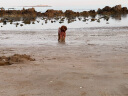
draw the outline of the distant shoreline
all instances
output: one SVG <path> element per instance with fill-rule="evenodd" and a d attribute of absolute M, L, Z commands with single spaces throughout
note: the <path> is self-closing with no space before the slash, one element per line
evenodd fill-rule
<path fill-rule="evenodd" d="M 34 6 L 21 6 L 24 7 L 51 7 L 53 6 L 45 5 L 38 5 Z"/>

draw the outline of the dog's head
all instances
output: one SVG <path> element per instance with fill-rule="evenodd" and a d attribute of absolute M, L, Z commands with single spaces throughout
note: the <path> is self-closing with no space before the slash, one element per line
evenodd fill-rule
<path fill-rule="evenodd" d="M 67 29 L 67 27 L 65 26 L 61 26 L 61 32 L 65 32 Z"/>

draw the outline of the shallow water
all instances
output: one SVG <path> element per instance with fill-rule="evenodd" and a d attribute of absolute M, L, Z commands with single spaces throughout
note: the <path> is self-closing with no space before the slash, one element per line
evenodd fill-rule
<path fill-rule="evenodd" d="M 128 15 L 110 16 L 108 22 L 107 20 L 103 18 L 98 22 L 98 19 L 104 16 L 99 16 L 98 14 L 95 18 L 96 19 L 95 21 L 91 21 L 92 18 L 94 18 L 94 17 L 84 17 L 74 18 L 70 20 L 70 21 L 69 23 L 69 18 L 64 17 L 65 18 L 64 19 L 62 22 L 61 20 L 63 17 L 60 17 L 58 20 L 54 20 L 56 19 L 54 18 L 49 19 L 45 17 L 46 18 L 42 17 L 36 18 L 35 21 L 30 21 L 30 24 L 26 24 L 22 22 L 24 21 L 18 21 L 12 22 L 12 24 L 9 22 L 5 23 L 7 24 L 0 23 L 1 28 L 0 29 L 1 30 L 37 30 L 52 29 L 58 29 L 60 26 L 65 25 L 70 29 L 73 28 L 82 28 L 97 27 L 127 27 L 128 25 Z M 23 26 L 20 26 L 20 24 L 23 24 Z M 85 21 L 83 20 L 88 19 Z M 18 26 L 17 24 L 18 22 Z"/>

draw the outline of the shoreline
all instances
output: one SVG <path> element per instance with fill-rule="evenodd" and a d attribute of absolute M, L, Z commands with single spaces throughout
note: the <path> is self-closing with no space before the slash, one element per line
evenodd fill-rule
<path fill-rule="evenodd" d="M 91 16 L 95 16 L 99 14 L 100 15 L 104 15 L 106 19 L 107 18 L 109 18 L 105 16 L 107 15 L 109 16 L 113 15 L 128 14 L 128 10 L 127 7 L 123 7 L 120 5 L 116 5 L 112 7 L 108 6 L 106 6 L 103 8 L 102 9 L 98 8 L 97 10 L 93 10 L 85 11 L 85 10 L 81 12 L 75 12 L 69 9 L 68 9 L 64 12 L 61 10 L 57 10 L 49 9 L 45 12 L 44 13 L 35 11 L 35 10 L 34 8 L 30 8 L 26 9 L 24 8 L 21 10 L 6 10 L 2 7 L 0 12 L 1 14 L 1 16 L 8 15 L 12 15 L 14 14 L 19 16 L 22 15 L 20 16 L 28 15 L 30 17 L 29 15 L 32 14 L 30 15 L 34 17 L 36 16 L 40 16 L 38 17 L 42 16 L 51 17 L 61 16 L 70 17 L 68 16 L 73 17 L 77 17 L 81 16 L 86 17 Z"/>
<path fill-rule="evenodd" d="M 70 30 L 83 30 L 83 31 L 87 29 L 89 30 L 90 28 L 90 30 L 95 29 L 95 30 L 102 29 L 111 29 L 109 30 L 113 29 L 115 30 L 124 29 L 125 30 L 126 29 L 127 31 L 128 27 L 128 26 L 114 26 L 116 27 L 112 26 L 113 27 L 108 26 L 104 26 L 102 27 L 89 27 L 75 28 L 67 28 Z M 51 30 L 56 31 L 59 29 L 57 28 L 53 28 L 55 29 L 16 29 L 12 30 L 8 29 L 10 30 L 4 29 L 6 30 L 0 30 L 1 31 L 53 31 Z"/>

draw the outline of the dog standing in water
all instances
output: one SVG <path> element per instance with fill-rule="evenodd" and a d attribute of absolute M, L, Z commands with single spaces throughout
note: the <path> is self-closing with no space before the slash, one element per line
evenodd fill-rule
<path fill-rule="evenodd" d="M 58 30 L 58 41 L 61 42 L 65 42 L 66 33 L 67 27 L 65 26 L 61 26 Z"/>

